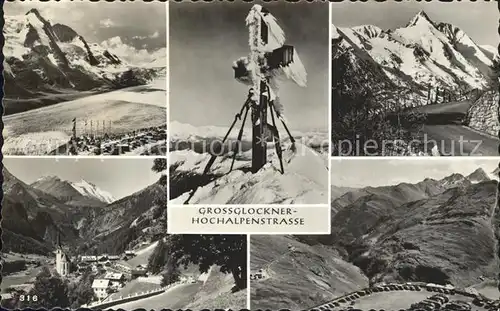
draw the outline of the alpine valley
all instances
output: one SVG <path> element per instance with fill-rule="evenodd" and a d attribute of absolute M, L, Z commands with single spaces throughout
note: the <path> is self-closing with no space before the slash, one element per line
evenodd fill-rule
<path fill-rule="evenodd" d="M 159 183 L 155 183 L 137 192 L 118 200 L 114 199 L 112 195 L 89 182 L 84 180 L 76 183 L 63 180 L 55 176 L 45 176 L 30 184 L 25 183 L 10 173 L 7 168 L 3 168 L 3 181 L 4 201 L 2 213 L 3 219 L 3 246 L 4 252 L 9 252 L 44 255 L 53 251 L 59 235 L 61 244 L 65 245 L 73 252 L 77 250 L 87 253 L 94 253 L 105 252 L 111 254 L 117 254 L 152 237 L 148 232 L 153 232 L 155 228 L 160 231 L 160 219 L 163 209 L 153 203 L 155 198 L 161 195 L 163 190 Z"/>
<path fill-rule="evenodd" d="M 410 282 L 430 283 L 464 289 L 479 296 L 478 300 L 498 300 L 498 225 L 500 218 L 496 204 L 497 177 L 481 168 L 469 174 L 455 173 L 440 179 L 427 178 L 417 182 L 363 188 L 333 187 L 331 234 L 320 236 L 251 236 L 251 268 L 258 277 L 252 284 L 252 308 L 271 309 L 285 304 L 296 309 L 306 309 L 325 304 L 350 293 L 360 293 L 366 288 L 373 288 L 382 284 L 403 284 Z M 332 310 L 346 310 L 348 305 L 361 310 L 418 310 L 409 306 L 430 297 L 433 293 L 389 289 L 377 294 L 368 293 L 344 300 L 345 304 L 332 304 Z M 448 300 L 465 300 L 470 309 L 445 309 L 450 310 L 470 310 L 472 299 L 456 295 Z"/>
<path fill-rule="evenodd" d="M 51 280 L 67 285 L 61 289 L 74 293 L 74 285 L 83 283 L 89 293 L 83 301 L 65 292 L 70 298 L 65 301 L 75 308 L 91 303 L 95 306 L 112 306 L 118 309 L 132 309 L 136 306 L 146 304 L 158 309 L 170 306 L 177 308 L 192 307 L 207 304 L 221 307 L 235 304 L 244 307 L 246 292 L 242 290 L 233 293 L 234 277 L 220 270 L 222 266 L 210 265 L 202 272 L 199 265 L 191 262 L 186 266 L 180 265 L 178 279 L 174 280 L 169 288 L 165 288 L 164 259 L 157 254 L 165 255 L 166 239 L 175 237 L 166 234 L 166 207 L 158 202 L 166 202 L 165 187 L 160 179 L 123 198 L 116 199 L 108 192 L 85 180 L 76 182 L 68 181 L 56 176 L 43 176 L 28 185 L 3 167 L 3 183 L 4 197 L 2 209 L 2 237 L 3 241 L 2 256 L 2 281 L 1 285 L 2 307 L 17 305 L 19 295 L 36 293 L 37 297 L 43 297 L 44 303 L 58 305 L 54 300 L 58 294 L 52 286 L 40 287 L 45 274 L 52 275 Z M 119 285 L 108 285 L 107 293 L 99 296 L 96 284 L 114 277 L 120 278 Z M 62 275 L 60 271 L 61 251 L 71 267 Z M 86 277 L 92 281 L 85 283 Z"/>

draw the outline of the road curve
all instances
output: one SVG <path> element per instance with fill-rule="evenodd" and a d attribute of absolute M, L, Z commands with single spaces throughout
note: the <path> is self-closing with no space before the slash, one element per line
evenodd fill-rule
<path fill-rule="evenodd" d="M 449 297 L 450 300 L 458 300 L 469 305 L 482 306 L 483 308 L 476 308 L 473 310 L 491 310 L 494 306 L 496 311 L 500 306 L 500 300 L 493 300 L 471 291 L 434 284 L 429 284 L 418 282 L 409 282 L 407 283 L 393 283 L 373 286 L 369 288 L 365 288 L 342 296 L 325 303 L 309 309 L 307 311 L 336 310 L 344 310 L 348 306 L 364 310 L 380 308 L 382 310 L 408 310 L 412 304 L 425 301 L 430 296 L 434 294 L 438 294 Z M 438 310 L 433 308 L 429 310 Z M 373 306 L 376 302 L 377 306 Z M 407 296 L 402 299 L 402 296 Z"/>
<path fill-rule="evenodd" d="M 424 106 L 416 108 L 416 111 L 426 114 L 427 118 L 423 130 L 423 139 L 427 144 L 428 148 L 432 148 L 435 144 L 443 156 L 497 156 L 500 142 L 498 138 L 485 134 L 462 125 L 462 121 L 466 114 L 471 104 L 468 100 L 461 102 L 452 102 L 448 103 Z"/>
<path fill-rule="evenodd" d="M 129 310 L 140 309 L 159 310 L 164 309 L 184 309 L 192 300 L 194 296 L 199 290 L 203 283 L 199 282 L 198 283 L 188 284 L 182 284 L 172 288 L 161 294 L 135 301 L 129 302 L 111 307 L 116 310 L 119 309 Z"/>

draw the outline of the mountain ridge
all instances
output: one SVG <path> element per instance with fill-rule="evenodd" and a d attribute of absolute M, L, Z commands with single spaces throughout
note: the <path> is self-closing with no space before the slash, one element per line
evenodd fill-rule
<path fill-rule="evenodd" d="M 72 90 L 83 91 L 107 88 L 118 88 L 143 84 L 150 80 L 154 75 L 161 74 L 163 69 L 152 66 L 142 68 L 128 64 L 105 48 L 96 43 L 89 43 L 71 27 L 58 23 L 52 24 L 42 16 L 38 9 L 32 9 L 23 15 L 5 15 L 5 21 L 4 36 L 6 40 L 4 51 L 5 58 L 4 62 L 5 72 L 5 92 L 7 98 L 29 98 L 51 94 L 60 94 L 63 90 L 67 91 Z M 132 70 L 132 76 L 125 74 Z"/>
<path fill-rule="evenodd" d="M 384 30 L 374 25 L 366 25 L 350 27 L 339 27 L 332 25 L 334 35 L 332 40 L 333 50 L 332 56 L 334 60 L 333 70 L 334 88 L 336 79 L 352 87 L 352 92 L 356 92 L 356 86 L 360 84 L 368 84 L 375 94 L 380 89 L 388 92 L 401 93 L 404 89 L 410 94 L 403 96 L 399 95 L 399 104 L 405 106 L 417 106 L 427 104 L 429 95 L 435 95 L 435 87 L 459 94 L 466 92 L 472 89 L 488 89 L 496 84 L 492 71 L 493 59 L 490 53 L 483 53 L 484 49 L 479 46 L 460 28 L 449 23 L 433 22 L 425 12 L 421 11 L 414 16 L 405 26 L 388 30 Z M 335 69 L 337 68 L 348 67 L 345 69 Z M 339 90 L 346 92 L 339 86 Z"/>
<path fill-rule="evenodd" d="M 45 176 L 40 178 L 31 184 L 31 186 L 38 189 L 51 194 L 58 198 L 71 200 L 76 199 L 82 196 L 95 199 L 106 204 L 112 203 L 116 199 L 111 194 L 98 188 L 97 186 L 82 179 L 80 182 L 73 182 L 65 180 L 61 180 L 59 177 L 53 176 Z"/>

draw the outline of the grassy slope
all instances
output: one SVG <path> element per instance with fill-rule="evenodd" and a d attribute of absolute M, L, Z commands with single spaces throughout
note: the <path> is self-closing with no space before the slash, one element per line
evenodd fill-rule
<path fill-rule="evenodd" d="M 207 308 L 212 309 L 226 309 L 230 308 L 234 310 L 246 308 L 247 292 L 246 290 L 239 291 L 235 293 L 231 293 L 231 289 L 234 285 L 234 281 L 231 275 L 220 272 L 218 267 L 214 266 L 209 273 L 207 280 L 200 290 L 195 296 L 190 304 L 185 307 L 194 310 Z"/>
<path fill-rule="evenodd" d="M 284 236 L 252 236 L 251 243 L 251 268 L 252 273 L 260 269 L 265 269 L 270 277 L 259 281 L 252 281 L 251 292 L 252 309 L 264 308 L 275 309 L 285 306 L 294 310 L 313 306 L 324 302 L 346 293 L 368 286 L 368 280 L 357 267 L 344 261 L 334 249 L 318 245 L 313 246 L 300 242 L 295 238 Z M 288 243 L 294 247 L 295 251 L 289 252 Z"/>

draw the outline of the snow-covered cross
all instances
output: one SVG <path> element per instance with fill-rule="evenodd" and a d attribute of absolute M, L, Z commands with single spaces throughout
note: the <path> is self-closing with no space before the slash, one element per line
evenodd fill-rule
<path fill-rule="evenodd" d="M 285 36 L 284 32 L 277 22 L 275 17 L 266 9 L 259 5 L 253 5 L 246 19 L 246 24 L 249 31 L 249 42 L 250 52 L 248 56 L 239 59 L 233 63 L 235 78 L 240 82 L 250 86 L 252 90 L 252 171 L 257 172 L 267 161 L 267 142 L 270 132 L 277 131 L 276 127 L 269 124 L 267 112 L 269 108 L 273 117 L 273 112 L 284 123 L 283 106 L 279 103 L 278 90 L 278 82 L 283 77 L 291 79 L 300 86 L 306 87 L 307 75 L 304 67 L 294 47 L 290 45 L 285 45 Z"/>

